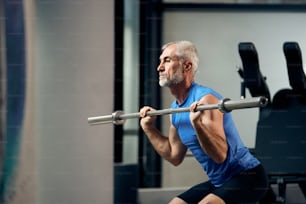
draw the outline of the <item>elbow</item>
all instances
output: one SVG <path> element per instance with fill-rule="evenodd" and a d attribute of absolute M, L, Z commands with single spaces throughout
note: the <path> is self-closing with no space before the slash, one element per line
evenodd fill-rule
<path fill-rule="evenodd" d="M 180 161 L 176 161 L 171 163 L 175 166 L 179 166 L 182 162 Z"/>
<path fill-rule="evenodd" d="M 220 164 L 226 161 L 227 157 L 227 153 L 228 147 L 226 147 L 225 146 L 224 151 L 221 151 L 216 155 L 215 156 L 213 159 L 217 164 Z"/>
<path fill-rule="evenodd" d="M 220 164 L 226 161 L 228 152 L 228 146 L 225 142 L 224 144 L 221 148 L 220 146 L 220 150 L 215 156 L 214 161 L 218 164 Z"/>
<path fill-rule="evenodd" d="M 218 164 L 220 164 L 224 162 L 227 158 L 227 155 L 226 154 L 222 154 L 222 155 L 217 156 L 219 157 L 214 158 L 214 162 Z"/>
<path fill-rule="evenodd" d="M 183 159 L 175 158 L 177 159 L 170 159 L 168 160 L 172 165 L 177 166 L 178 166 L 182 163 Z"/>

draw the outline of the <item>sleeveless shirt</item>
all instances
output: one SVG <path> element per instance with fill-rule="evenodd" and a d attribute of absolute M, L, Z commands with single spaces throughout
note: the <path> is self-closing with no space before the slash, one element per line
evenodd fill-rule
<path fill-rule="evenodd" d="M 254 157 L 243 143 L 232 119 L 231 113 L 224 113 L 223 120 L 224 130 L 228 146 L 227 159 L 222 163 L 215 163 L 203 150 L 200 145 L 195 132 L 189 118 L 190 112 L 186 112 L 184 113 L 177 113 L 171 114 L 172 123 L 176 129 L 183 144 L 189 149 L 206 173 L 209 179 L 214 186 L 218 187 L 235 175 L 247 170 L 255 167 L 260 164 L 259 160 Z M 194 82 L 193 83 L 186 99 L 182 104 L 178 104 L 176 100 L 171 104 L 171 108 L 189 107 L 193 102 L 198 101 L 204 96 L 208 94 L 212 94 L 220 100 L 222 99 L 222 96 L 214 90 L 208 87 L 200 85 Z"/>

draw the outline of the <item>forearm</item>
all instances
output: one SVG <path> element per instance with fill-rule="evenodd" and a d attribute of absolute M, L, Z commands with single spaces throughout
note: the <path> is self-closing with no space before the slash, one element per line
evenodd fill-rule
<path fill-rule="evenodd" d="M 147 136 L 151 143 L 154 148 L 159 155 L 172 164 L 176 166 L 178 165 L 184 160 L 187 149 L 181 142 L 176 133 L 172 127 L 170 127 L 169 136 L 167 137 L 161 134 L 161 133 L 158 129 L 153 126 L 147 126 L 143 127 L 144 132 Z"/>
<path fill-rule="evenodd" d="M 211 158 L 217 163 L 221 163 L 226 159 L 227 151 L 227 143 L 224 134 L 225 133 L 219 129 L 221 128 L 214 126 L 216 125 L 212 123 L 210 124 L 206 122 L 205 125 L 200 121 L 198 121 L 194 123 L 194 128 L 197 135 L 198 140 L 202 148 L 210 158 Z"/>
<path fill-rule="evenodd" d="M 167 137 L 161 134 L 161 133 L 156 127 L 152 126 L 148 127 L 143 127 L 143 130 L 150 142 L 158 154 L 165 159 L 169 160 L 170 159 L 171 151 L 170 143 Z"/>

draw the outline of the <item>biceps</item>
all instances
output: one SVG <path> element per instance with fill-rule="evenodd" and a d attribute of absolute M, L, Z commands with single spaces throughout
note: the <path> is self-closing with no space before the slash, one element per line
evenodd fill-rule
<path fill-rule="evenodd" d="M 223 127 L 223 117 L 224 115 L 220 110 L 216 109 L 211 109 L 213 110 L 209 110 L 203 111 L 201 118 L 202 116 L 202 121 L 203 121 L 205 125 L 206 122 L 206 125 L 214 125 L 219 127 Z M 210 94 L 205 96 L 200 100 L 201 105 L 202 104 L 215 104 L 219 102 L 218 98 Z"/>

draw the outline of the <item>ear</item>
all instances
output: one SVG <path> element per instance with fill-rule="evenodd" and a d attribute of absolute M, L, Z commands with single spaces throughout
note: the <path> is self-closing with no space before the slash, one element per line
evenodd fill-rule
<path fill-rule="evenodd" d="M 188 71 L 191 70 L 192 66 L 192 63 L 190 62 L 186 62 L 184 65 L 184 71 Z"/>

